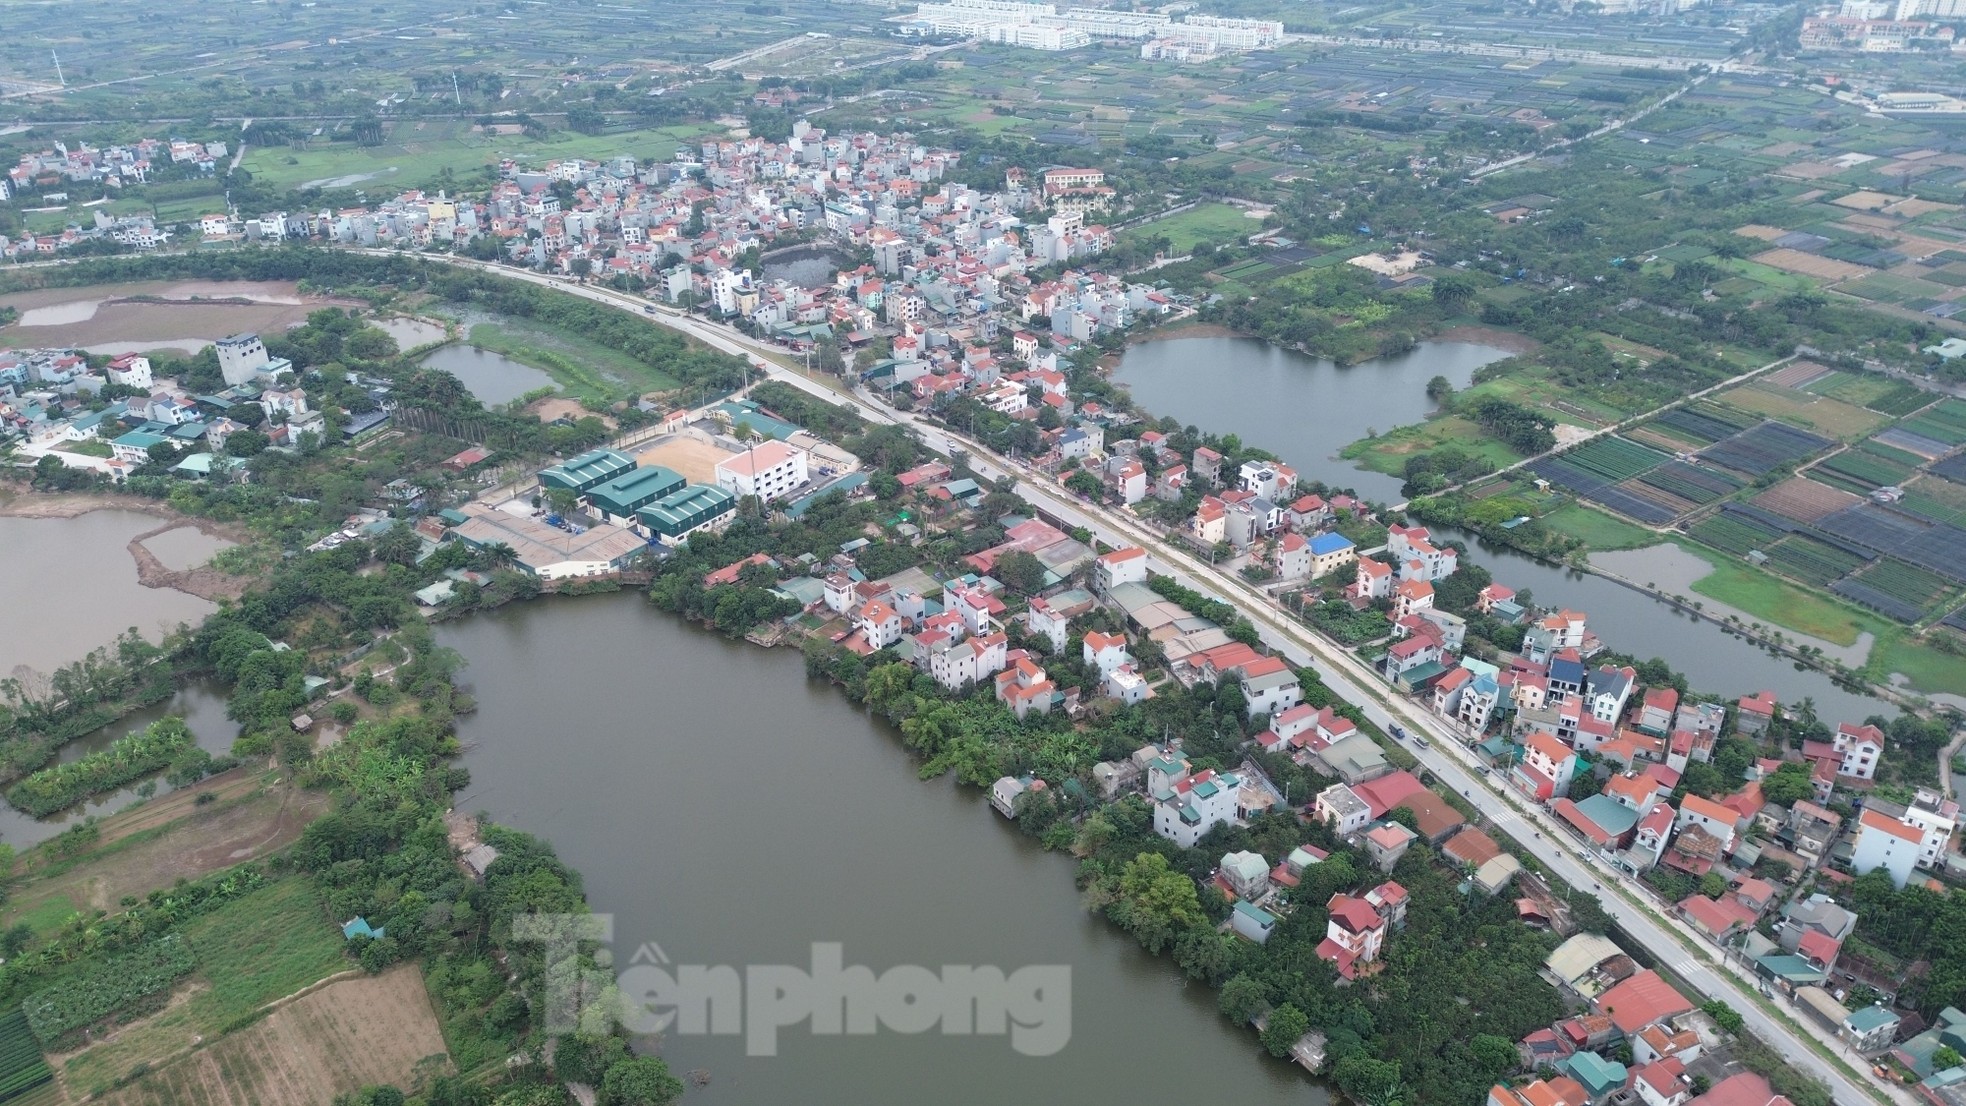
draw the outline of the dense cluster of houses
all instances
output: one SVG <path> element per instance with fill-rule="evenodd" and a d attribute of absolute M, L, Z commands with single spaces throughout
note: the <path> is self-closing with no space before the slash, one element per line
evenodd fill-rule
<path fill-rule="evenodd" d="M 208 478 L 234 476 L 243 465 L 225 454 L 230 437 L 246 427 L 225 414 L 239 404 L 256 403 L 269 421 L 258 431 L 266 436 L 268 448 L 288 451 L 326 432 L 325 416 L 311 407 L 303 389 L 281 383 L 291 364 L 269 355 L 257 335 L 235 335 L 217 343 L 228 387 L 213 394 L 191 395 L 167 378 L 155 378 L 149 358 L 137 353 L 123 354 L 93 367 L 85 355 L 70 349 L 0 350 L 0 442 L 12 442 L 21 458 L 54 457 L 66 466 L 100 472 L 118 483 L 149 459 L 153 446 L 168 444 L 190 453 L 179 460 L 173 472 L 185 477 Z M 124 397 L 103 405 L 94 397 L 111 384 L 123 390 Z M 81 452 L 72 448 L 84 442 L 107 445 L 108 456 L 98 447 Z"/>
<path fill-rule="evenodd" d="M 205 174 L 215 173 L 218 163 L 229 155 L 229 147 L 223 140 L 204 143 L 146 138 L 131 143 L 97 147 L 82 143 L 56 143 L 53 147 L 23 154 L 0 180 L 0 202 L 38 190 L 41 202 L 51 205 L 67 205 L 69 185 L 86 189 L 91 197 L 150 182 L 154 166 L 170 166 Z M 27 255 L 52 253 L 85 241 L 105 238 L 141 249 L 154 248 L 168 239 L 168 232 L 156 227 L 149 215 L 113 215 L 98 209 L 88 226 L 70 226 L 59 234 L 25 235 L 15 241 L 0 235 L 0 257 L 11 259 Z"/>

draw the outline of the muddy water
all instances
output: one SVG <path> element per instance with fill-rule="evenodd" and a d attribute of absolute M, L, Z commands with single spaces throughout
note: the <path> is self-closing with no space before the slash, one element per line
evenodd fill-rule
<path fill-rule="evenodd" d="M 81 346 L 93 352 L 115 353 L 135 349 L 175 349 L 194 351 L 217 337 L 248 331 L 276 333 L 303 322 L 310 311 L 337 301 L 301 295 L 295 282 L 151 281 L 68 289 L 42 289 L 0 297 L 0 304 L 19 308 L 22 318 L 8 330 L 12 343 L 24 346 Z M 154 297 L 170 302 L 123 302 L 131 297 Z M 219 298 L 251 301 L 244 303 L 215 303 Z"/>
<path fill-rule="evenodd" d="M 205 565 L 215 554 L 236 544 L 225 539 L 206 534 L 193 526 L 185 525 L 145 539 L 142 545 L 167 568 L 176 571 L 185 571 Z"/>
<path fill-rule="evenodd" d="M 159 518 L 133 511 L 109 508 L 66 519 L 0 518 L 0 554 L 4 554 L 6 571 L 0 573 L 0 616 L 8 631 L 0 635 L 0 675 L 9 675 L 20 665 L 47 673 L 113 641 L 118 634 L 133 627 L 154 642 L 168 628 L 184 622 L 197 624 L 215 605 L 177 590 L 147 588 L 138 583 L 137 567 L 126 546 L 132 538 L 159 525 Z M 196 538 L 171 538 L 164 547 L 174 556 L 195 556 L 195 542 L 210 541 L 192 531 Z"/>

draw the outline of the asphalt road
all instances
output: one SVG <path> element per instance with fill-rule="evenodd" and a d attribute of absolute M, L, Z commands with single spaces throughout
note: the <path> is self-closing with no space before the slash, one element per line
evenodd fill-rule
<path fill-rule="evenodd" d="M 1108 545 L 1146 547 L 1152 568 L 1201 593 L 1235 605 L 1257 626 L 1265 643 L 1297 666 L 1309 667 L 1340 698 L 1361 706 L 1370 720 L 1388 733 L 1396 723 L 1407 731 L 1406 749 L 1440 781 L 1461 793 L 1556 876 L 1572 886 L 1596 890 L 1605 911 L 1634 939 L 1702 996 L 1722 999 L 1740 1013 L 1751 1031 L 1798 1068 L 1823 1081 L 1841 1106 L 1872 1101 L 1918 1106 L 1907 1090 L 1868 1079 L 1869 1065 L 1798 1008 L 1788 1006 L 1788 1018 L 1778 1019 L 1760 1005 L 1751 970 L 1744 969 L 1626 880 L 1581 839 L 1545 811 L 1504 790 L 1493 775 L 1485 775 L 1453 724 L 1399 695 L 1362 662 L 1285 615 L 1268 596 L 1245 582 L 1216 572 L 1181 549 L 1168 545 L 1152 527 L 1126 511 L 1087 503 L 1044 476 L 913 414 L 888 409 L 863 392 L 848 397 L 836 388 L 766 360 L 768 375 L 831 402 L 849 404 L 872 422 L 908 424 L 928 448 L 944 455 L 963 450 L 972 469 L 983 479 L 1013 478 L 1019 495 L 1066 524 L 1083 527 Z M 661 308 L 647 313 L 648 300 L 569 280 L 485 262 L 453 261 L 569 292 L 638 313 L 687 333 L 724 352 L 749 357 L 776 351 L 726 327 Z M 1804 1034 L 1834 1051 L 1865 1077 L 1853 1079 L 1804 1042 Z M 1412 736 L 1429 738 L 1429 748 L 1415 747 Z"/>

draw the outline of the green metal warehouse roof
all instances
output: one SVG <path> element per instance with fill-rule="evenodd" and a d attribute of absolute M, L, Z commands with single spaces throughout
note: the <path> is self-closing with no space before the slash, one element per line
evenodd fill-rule
<path fill-rule="evenodd" d="M 587 497 L 592 504 L 612 515 L 625 517 L 633 514 L 636 510 L 683 488 L 687 481 L 679 474 L 660 465 L 643 468 L 634 468 L 587 490 Z"/>
<path fill-rule="evenodd" d="M 667 537 L 675 537 L 735 509 L 736 497 L 722 488 L 708 485 L 690 485 L 638 510 L 635 516 L 650 530 Z"/>
<path fill-rule="evenodd" d="M 539 475 L 543 485 L 583 492 L 635 468 L 636 462 L 625 454 L 610 449 L 597 449 L 541 471 Z"/>

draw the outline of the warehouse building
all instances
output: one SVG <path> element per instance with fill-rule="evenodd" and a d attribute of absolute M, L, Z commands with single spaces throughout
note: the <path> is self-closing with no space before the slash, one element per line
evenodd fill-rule
<path fill-rule="evenodd" d="M 650 537 L 672 546 L 683 544 L 692 534 L 701 530 L 721 530 L 736 514 L 736 497 L 722 488 L 706 485 L 690 485 L 636 511 L 638 529 Z"/>
<path fill-rule="evenodd" d="M 542 487 L 563 489 L 582 493 L 634 469 L 636 465 L 634 459 L 620 452 L 603 448 L 593 450 L 541 471 L 539 477 Z"/>
<path fill-rule="evenodd" d="M 638 510 L 683 489 L 687 482 L 680 474 L 660 465 L 633 469 L 589 489 L 585 496 L 588 507 L 607 522 L 624 527 L 634 527 Z"/>
<path fill-rule="evenodd" d="M 473 549 L 502 545 L 511 549 L 516 568 L 543 580 L 605 575 L 623 570 L 646 551 L 645 543 L 636 533 L 604 523 L 575 534 L 526 515 L 514 514 L 472 503 L 463 509 L 464 520 L 453 527 L 454 534 Z"/>

